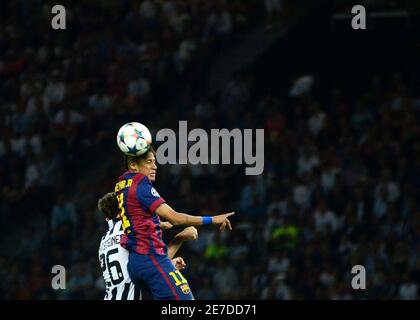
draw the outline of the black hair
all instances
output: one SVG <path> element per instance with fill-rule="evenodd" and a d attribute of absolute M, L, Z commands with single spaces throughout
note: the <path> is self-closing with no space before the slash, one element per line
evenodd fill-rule
<path fill-rule="evenodd" d="M 115 192 L 106 193 L 103 197 L 98 200 L 98 202 L 97 206 L 99 210 L 105 214 L 106 218 L 111 219 L 109 220 L 115 219 L 117 218 L 119 211 L 118 204 L 118 200 Z"/>
<path fill-rule="evenodd" d="M 138 162 L 139 160 L 146 159 L 149 152 L 152 152 L 156 157 L 156 152 L 152 146 L 150 145 L 147 151 L 141 155 L 137 156 L 124 155 L 124 166 L 125 170 L 129 170 L 129 164 L 133 162 Z"/>

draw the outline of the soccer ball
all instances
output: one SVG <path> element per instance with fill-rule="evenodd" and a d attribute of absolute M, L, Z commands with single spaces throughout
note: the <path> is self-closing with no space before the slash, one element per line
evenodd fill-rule
<path fill-rule="evenodd" d="M 119 130 L 117 136 L 117 144 L 120 149 L 124 154 L 132 156 L 138 156 L 144 154 L 149 148 L 152 142 L 151 134 L 148 128 L 142 124 L 137 122 L 131 122 L 123 125 Z"/>

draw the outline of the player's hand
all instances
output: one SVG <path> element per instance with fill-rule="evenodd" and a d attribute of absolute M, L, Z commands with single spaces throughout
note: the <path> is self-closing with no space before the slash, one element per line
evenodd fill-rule
<path fill-rule="evenodd" d="M 182 241 L 195 240 L 198 238 L 198 232 L 196 228 L 192 226 L 189 226 L 175 236 L 177 238 L 184 240 Z"/>
<path fill-rule="evenodd" d="M 224 231 L 226 228 L 227 227 L 230 229 L 228 230 L 232 230 L 231 224 L 229 220 L 226 218 L 224 222 L 220 225 L 219 229 L 220 231 Z"/>
<path fill-rule="evenodd" d="M 160 225 L 163 230 L 171 229 L 173 226 L 170 222 L 166 221 L 167 222 L 162 222 L 161 220 Z"/>
<path fill-rule="evenodd" d="M 222 231 L 226 229 L 227 228 L 230 230 L 232 230 L 232 226 L 228 218 L 229 217 L 236 213 L 234 212 L 224 214 L 215 216 L 212 217 L 213 221 L 213 224 L 219 224 L 220 226 L 220 230 Z"/>
<path fill-rule="evenodd" d="M 177 257 L 173 259 L 172 258 L 172 262 L 175 267 L 177 270 L 181 270 L 185 268 L 186 267 L 186 263 L 184 261 L 182 257 Z"/>

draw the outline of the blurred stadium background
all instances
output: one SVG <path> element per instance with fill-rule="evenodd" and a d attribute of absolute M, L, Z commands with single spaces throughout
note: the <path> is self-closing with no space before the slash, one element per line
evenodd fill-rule
<path fill-rule="evenodd" d="M 212 227 L 201 227 L 198 240 L 184 245 L 179 254 L 189 264 L 185 274 L 197 299 L 418 299 L 420 222 L 419 218 L 420 156 L 419 134 L 420 88 L 419 1 L 275 1 L 241 0 L 47 1 L 1 0 L 0 5 L 0 229 L 0 299 L 101 299 L 105 290 L 97 255 L 99 241 L 106 228 L 102 215 L 96 209 L 97 198 L 113 189 L 115 180 L 122 171 L 122 157 L 116 146 L 115 133 L 124 122 L 135 121 L 144 122 L 154 133 L 161 128 L 178 129 L 178 120 L 188 120 L 188 128 L 265 128 L 265 170 L 262 176 L 245 176 L 241 166 L 163 166 L 158 169 L 157 190 L 176 209 L 194 214 L 211 214 L 235 209 L 232 232 L 220 234 Z M 368 13 L 367 30 L 355 31 L 351 29 L 349 14 L 354 4 L 365 4 Z M 67 10 L 67 30 L 53 31 L 50 26 L 51 6 L 62 3 Z M 51 267 L 58 264 L 67 268 L 67 290 L 51 290 Z M 351 289 L 351 267 L 358 264 L 366 266 L 367 290 Z M 270 12 L 269 7 L 279 2 L 281 10 Z"/>

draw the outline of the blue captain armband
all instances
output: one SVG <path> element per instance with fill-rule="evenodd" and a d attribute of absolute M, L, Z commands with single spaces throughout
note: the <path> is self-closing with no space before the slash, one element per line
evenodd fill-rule
<path fill-rule="evenodd" d="M 202 223 L 203 225 L 212 224 L 213 220 L 211 216 L 203 216 L 202 219 Z"/>

